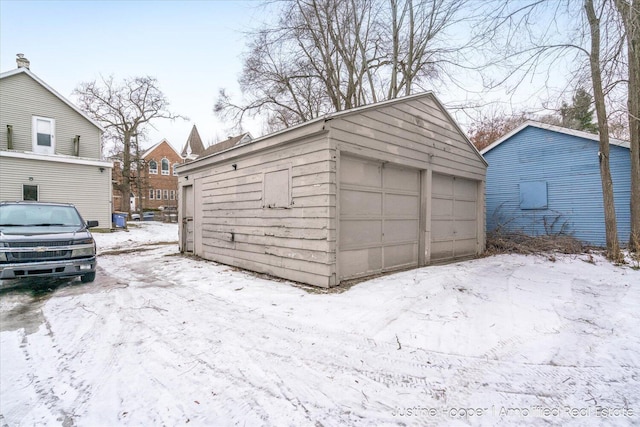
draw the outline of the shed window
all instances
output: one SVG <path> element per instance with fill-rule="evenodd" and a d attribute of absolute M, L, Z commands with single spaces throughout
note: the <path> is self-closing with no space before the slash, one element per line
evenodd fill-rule
<path fill-rule="evenodd" d="M 23 200 L 28 201 L 38 201 L 38 186 L 36 185 L 23 185 Z"/>
<path fill-rule="evenodd" d="M 524 210 L 545 209 L 548 209 L 547 181 L 537 181 L 535 182 L 520 182 L 520 208 Z"/>
<path fill-rule="evenodd" d="M 289 169 L 264 173 L 263 190 L 263 206 L 269 208 L 286 208 L 290 206 L 291 193 L 290 192 L 290 173 Z"/>

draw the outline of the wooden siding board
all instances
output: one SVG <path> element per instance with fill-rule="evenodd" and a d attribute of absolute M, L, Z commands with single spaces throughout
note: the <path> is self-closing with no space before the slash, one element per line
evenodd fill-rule
<path fill-rule="evenodd" d="M 561 224 L 565 224 L 564 231 L 587 243 L 601 246 L 605 244 L 604 215 L 598 157 L 598 142 L 529 126 L 484 155 L 490 163 L 486 185 L 486 200 L 487 230 L 494 230 L 499 227 L 508 231 L 522 231 L 534 235 L 559 232 Z M 630 191 L 630 170 L 629 149 L 617 146 L 610 146 L 610 161 L 620 242 L 628 241 L 630 230 L 630 213 L 629 209 Z M 546 181 L 548 191 L 548 209 L 532 210 L 521 210 L 519 206 L 519 183 L 527 181 Z"/>
<path fill-rule="evenodd" d="M 203 258 L 212 260 L 224 264 L 234 266 L 261 273 L 283 278 L 294 281 L 321 287 L 328 288 L 330 284 L 329 277 L 308 273 L 304 271 L 298 271 L 279 266 L 275 266 L 270 264 L 266 264 L 254 259 L 246 259 L 222 254 L 216 251 L 211 252 L 205 252 Z"/>
<path fill-rule="evenodd" d="M 332 130 L 332 136 L 341 146 L 348 147 L 350 152 L 373 158 L 384 156 L 385 160 L 389 159 L 395 163 L 409 165 L 409 166 L 424 169 L 430 166 L 442 168 L 449 173 L 468 173 L 477 179 L 484 179 L 486 168 L 480 161 L 475 164 L 469 164 L 458 156 L 454 156 L 444 151 L 438 151 L 431 153 L 426 150 L 422 151 L 411 150 L 404 147 L 389 144 L 384 142 L 369 138 L 362 137 L 360 132 L 356 129 L 348 131 L 336 128 Z"/>
<path fill-rule="evenodd" d="M 192 175 L 202 182 L 201 222 L 203 253 L 205 258 L 271 274 L 278 272 L 281 277 L 299 280 L 303 277 L 306 282 L 327 286 L 336 254 L 330 250 L 331 242 L 335 241 L 334 223 L 333 219 L 336 191 L 329 183 L 335 167 L 333 160 L 326 149 L 326 140 L 315 136 L 305 141 L 301 141 L 250 154 L 235 160 L 237 168 L 233 169 L 230 161 L 212 165 L 209 170 L 199 171 Z M 291 208 L 263 209 L 263 181 L 265 173 L 285 169 L 290 171 Z M 296 271 L 292 276 L 281 276 L 285 269 Z"/>
<path fill-rule="evenodd" d="M 390 121 L 391 115 L 381 112 L 371 112 L 366 115 L 349 117 L 344 119 L 344 123 L 336 122 L 335 128 L 358 135 L 365 139 L 373 139 L 380 142 L 424 153 L 431 154 L 445 153 L 452 158 L 456 156 L 466 162 L 482 164 L 478 156 L 468 145 L 459 134 L 457 139 L 441 135 L 427 127 L 425 123 L 422 127 L 411 124 L 399 128 L 393 123 L 398 122 L 406 123 L 398 119 Z M 363 132 L 363 128 L 371 130 Z"/>

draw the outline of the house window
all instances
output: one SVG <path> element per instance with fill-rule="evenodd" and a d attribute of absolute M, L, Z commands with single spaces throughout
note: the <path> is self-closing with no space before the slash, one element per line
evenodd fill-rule
<path fill-rule="evenodd" d="M 169 160 L 165 158 L 161 160 L 161 174 L 164 175 L 169 175 L 170 173 L 170 162 L 168 161 Z"/>
<path fill-rule="evenodd" d="M 179 164 L 180 163 L 174 163 L 173 166 L 172 174 L 175 176 L 177 175 L 177 173 L 176 169 Z"/>
<path fill-rule="evenodd" d="M 290 207 L 291 203 L 290 180 L 290 169 L 264 173 L 263 190 L 263 207 L 272 208 L 285 208 Z"/>
<path fill-rule="evenodd" d="M 162 198 L 162 190 L 158 189 L 156 191 L 156 198 L 157 200 L 161 200 Z"/>
<path fill-rule="evenodd" d="M 152 159 L 149 163 L 149 174 L 156 174 L 158 173 L 157 162 L 153 160 Z"/>
<path fill-rule="evenodd" d="M 28 201 L 38 201 L 38 186 L 36 185 L 23 185 L 23 200 Z"/>
<path fill-rule="evenodd" d="M 150 189 L 149 192 L 149 199 L 153 200 L 155 195 L 155 191 L 154 189 Z"/>
<path fill-rule="evenodd" d="M 548 209 L 547 181 L 537 181 L 535 182 L 520 182 L 520 209 L 526 210 L 545 209 Z"/>
<path fill-rule="evenodd" d="M 168 200 L 169 198 L 169 191 L 165 189 L 164 191 L 163 189 L 163 196 L 164 200 Z"/>
<path fill-rule="evenodd" d="M 170 200 L 175 200 L 175 190 L 171 190 L 170 193 Z"/>
<path fill-rule="evenodd" d="M 55 119 L 34 116 L 32 120 L 32 128 L 33 150 L 34 153 L 45 154 L 55 154 Z"/>

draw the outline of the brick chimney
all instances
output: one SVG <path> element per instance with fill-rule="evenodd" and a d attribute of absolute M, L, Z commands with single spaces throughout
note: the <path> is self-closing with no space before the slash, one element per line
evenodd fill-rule
<path fill-rule="evenodd" d="M 26 58 L 25 59 L 24 54 L 18 52 L 16 60 L 17 66 L 19 68 L 25 68 L 29 69 L 30 65 L 30 61 Z"/>

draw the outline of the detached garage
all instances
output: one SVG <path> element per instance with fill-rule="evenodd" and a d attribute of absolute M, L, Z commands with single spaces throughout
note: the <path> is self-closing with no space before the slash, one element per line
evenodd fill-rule
<path fill-rule="evenodd" d="M 178 168 L 180 192 L 180 244 L 182 252 L 191 252 L 206 259 L 317 286 L 330 287 L 346 280 L 394 270 L 416 267 L 478 255 L 484 248 L 484 185 L 487 164 L 432 93 L 423 93 L 333 114 L 197 159 Z"/>

